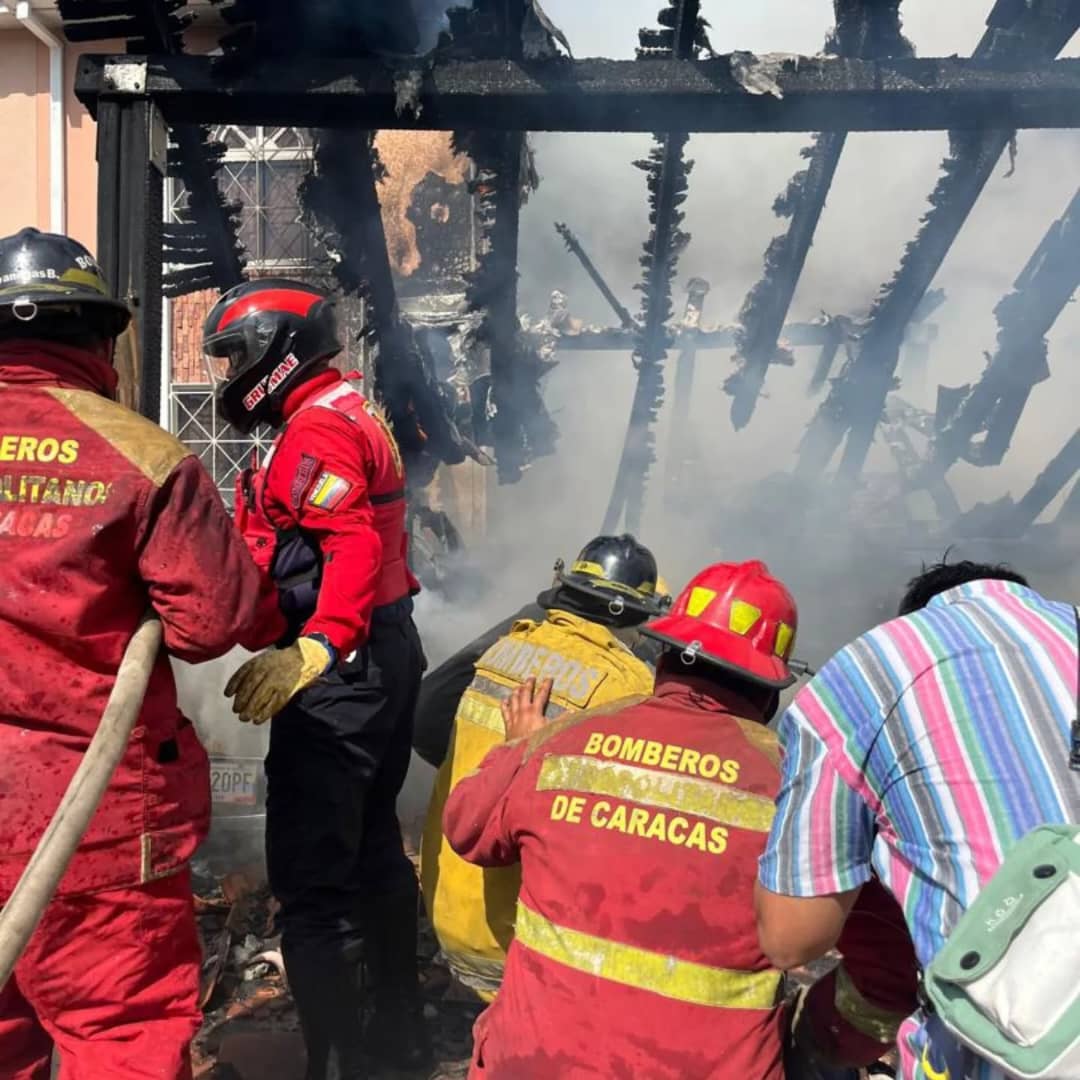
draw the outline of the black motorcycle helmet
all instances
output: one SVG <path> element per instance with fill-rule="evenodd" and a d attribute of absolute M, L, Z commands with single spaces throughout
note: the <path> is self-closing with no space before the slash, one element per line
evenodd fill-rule
<path fill-rule="evenodd" d="M 555 565 L 556 578 L 560 585 L 590 600 L 602 600 L 614 615 L 620 615 L 625 611 L 636 612 L 648 617 L 659 616 L 670 606 L 671 598 L 657 595 L 658 568 L 652 552 L 628 533 L 621 536 L 599 536 L 590 541 L 581 551 L 567 573 L 561 558 Z"/>
<path fill-rule="evenodd" d="M 226 292 L 211 311 L 204 324 L 204 351 L 210 360 L 227 360 L 227 369 L 223 378 L 209 365 L 220 415 L 231 425 L 246 434 L 262 423 L 280 427 L 284 399 L 311 366 L 334 357 L 343 349 L 338 334 L 333 300 L 321 291 L 309 285 L 285 279 L 267 278 L 239 285 Z"/>
<path fill-rule="evenodd" d="M 129 324 L 131 316 L 128 306 L 114 296 L 94 258 L 85 247 L 66 236 L 26 228 L 11 236 L 0 238 L 0 338 L 27 337 L 68 342 L 111 341 L 119 336 Z"/>

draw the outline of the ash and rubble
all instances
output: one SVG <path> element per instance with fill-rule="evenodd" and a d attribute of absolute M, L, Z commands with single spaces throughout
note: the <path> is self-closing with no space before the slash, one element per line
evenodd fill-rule
<path fill-rule="evenodd" d="M 298 1017 L 289 991 L 275 920 L 278 909 L 260 863 L 242 865 L 223 873 L 212 873 L 208 860 L 196 858 L 192 866 L 195 913 L 204 956 L 200 982 L 200 1006 L 204 1012 L 204 1024 L 193 1045 L 193 1080 L 300 1080 L 304 1067 L 304 1052 Z M 420 1074 L 372 1073 L 373 1080 L 465 1080 L 472 1052 L 472 1027 L 485 1006 L 451 974 L 421 907 L 418 962 L 424 1017 L 433 1043 L 435 1067 Z M 789 973 L 785 990 L 788 998 L 826 974 L 837 961 L 835 955 Z M 410 851 L 410 857 L 418 868 L 418 855 Z"/>
<path fill-rule="evenodd" d="M 205 860 L 196 859 L 192 867 L 196 917 L 204 956 L 200 987 L 200 1005 L 204 1012 L 204 1024 L 193 1046 L 194 1080 L 299 1080 L 304 1070 L 303 1041 L 280 950 L 280 935 L 276 926 L 277 907 L 260 864 L 241 866 L 223 874 L 213 874 Z M 421 917 L 418 960 L 424 1017 L 432 1039 L 436 1068 L 421 1075 L 436 1080 L 454 1080 L 465 1075 L 472 1052 L 472 1026 L 484 1007 L 472 993 L 454 980 L 440 954 L 430 925 Z M 373 1079 L 402 1080 L 403 1073 L 372 1073 Z"/>

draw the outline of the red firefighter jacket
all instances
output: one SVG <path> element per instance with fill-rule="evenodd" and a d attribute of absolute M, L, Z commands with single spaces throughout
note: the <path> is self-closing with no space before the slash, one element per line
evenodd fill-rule
<path fill-rule="evenodd" d="M 763 726 L 741 718 L 750 708 L 733 697 L 722 701 L 704 681 L 661 675 L 655 695 L 617 711 L 597 709 L 552 724 L 531 739 L 507 744 L 490 752 L 477 773 L 461 781 L 447 802 L 443 823 L 447 840 L 463 858 L 485 867 L 521 862 L 522 879 L 516 928 L 500 993 L 476 1024 L 472 1078 L 535 1080 L 622 1077 L 655 1080 L 779 1079 L 782 1075 L 781 975 L 770 967 L 758 944 L 751 898 L 758 859 L 764 848 L 779 782 L 776 738 Z"/>
<path fill-rule="evenodd" d="M 184 447 L 165 431 L 105 397 L 116 379 L 108 364 L 71 348 L 18 341 L 0 347 L 0 656 L 0 901 L 8 895 L 57 807 L 104 711 L 124 649 L 148 606 L 161 618 L 167 651 L 191 663 L 217 658 L 239 643 L 254 647 L 262 634 L 280 633 L 280 616 L 260 592 L 259 573 L 232 525 L 210 477 Z M 210 808 L 208 761 L 193 728 L 178 711 L 171 668 L 163 651 L 154 667 L 142 712 L 126 753 L 59 889 L 60 895 L 129 886 L 167 875 L 183 865 L 206 833 Z"/>
<path fill-rule="evenodd" d="M 329 371 L 319 374 L 296 389 L 284 403 L 286 424 L 254 478 L 252 507 L 246 513 L 239 498 L 237 522 L 259 566 L 270 573 L 281 535 L 297 529 L 313 539 L 321 553 L 322 572 L 314 614 L 307 618 L 302 632 L 324 634 L 343 658 L 366 641 L 373 609 L 420 590 L 407 565 L 405 472 L 398 445 L 381 411 L 358 391 L 359 376 Z"/>
<path fill-rule="evenodd" d="M 894 896 L 874 877 L 862 887 L 836 946 L 842 957 L 840 964 L 810 988 L 804 1005 L 805 1019 L 816 1056 L 832 1065 L 861 1066 L 871 1065 L 895 1046 L 898 1030 L 903 1021 L 918 1008 L 918 964 L 904 915 Z"/>

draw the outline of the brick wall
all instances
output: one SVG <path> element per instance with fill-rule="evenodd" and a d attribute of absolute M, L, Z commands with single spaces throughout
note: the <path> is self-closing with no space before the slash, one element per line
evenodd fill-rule
<path fill-rule="evenodd" d="M 204 321 L 220 294 L 214 290 L 205 290 L 174 299 L 171 304 L 172 344 L 171 368 L 173 385 L 195 385 L 208 383 L 208 379 L 201 346 Z M 345 348 L 333 365 L 344 371 L 354 368 L 363 368 L 363 349 L 352 334 L 345 331 L 345 311 L 340 311 L 339 317 Z M 346 309 L 355 306 L 358 302 L 354 300 L 345 302 Z"/>
<path fill-rule="evenodd" d="M 218 298 L 217 290 L 205 290 L 174 299 L 171 306 L 172 318 L 172 381 L 176 384 L 199 384 L 208 382 L 201 345 L 204 320 Z"/>

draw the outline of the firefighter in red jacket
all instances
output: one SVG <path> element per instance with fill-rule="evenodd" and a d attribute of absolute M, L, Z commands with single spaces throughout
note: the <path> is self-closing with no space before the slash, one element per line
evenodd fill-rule
<path fill-rule="evenodd" d="M 4 565 L 0 604 L 0 906 L 6 900 L 48 824 L 101 719 L 125 646 L 149 605 L 162 621 L 167 652 L 193 663 L 213 659 L 240 643 L 255 649 L 280 632 L 282 621 L 273 602 L 260 610 L 260 575 L 231 523 L 210 477 L 187 449 L 160 428 L 116 403 L 112 343 L 130 321 L 127 307 L 112 297 L 90 253 L 65 237 L 28 230 L 0 240 L 0 560 Z M 188 1047 L 202 1020 L 197 1001 L 200 961 L 187 862 L 207 831 L 210 814 L 209 764 L 192 726 L 179 712 L 170 664 L 163 650 L 152 672 L 141 715 L 126 752 L 52 902 L 0 997 L 0 1075 L 6 1080 L 45 1080 L 54 1046 L 61 1052 L 61 1076 L 73 1080 L 182 1080 L 191 1076 Z"/>
<path fill-rule="evenodd" d="M 752 896 L 758 858 L 764 848 L 779 782 L 777 741 L 765 725 L 777 708 L 780 690 L 795 681 L 788 666 L 798 621 L 794 600 L 761 562 L 713 565 L 695 577 L 668 614 L 641 628 L 663 645 L 654 695 L 619 708 L 600 709 L 543 725 L 544 687 L 530 710 L 520 689 L 503 710 L 511 738 L 534 732 L 491 751 L 476 775 L 462 780 L 448 800 L 444 817 L 446 839 L 462 857 L 485 867 L 521 862 L 522 876 L 516 931 L 499 996 L 477 1022 L 471 1077 L 501 1080 L 577 1080 L 595 1076 L 683 1080 L 729 1077 L 781 1080 L 784 1032 L 780 972 L 772 969 L 757 942 Z"/>
<path fill-rule="evenodd" d="M 875 876 L 863 886 L 836 945 L 842 960 L 809 988 L 801 992 L 793 1009 L 787 1068 L 787 1080 L 811 1080 L 815 1078 L 858 1077 L 857 1067 L 870 1066 L 895 1049 L 898 1032 L 903 1021 L 918 1008 L 918 963 L 902 909 L 892 895 Z"/>
<path fill-rule="evenodd" d="M 413 715 L 425 660 L 411 614 L 418 585 L 407 566 L 405 475 L 399 448 L 378 406 L 363 397 L 357 376 L 344 377 L 328 363 L 341 350 L 331 298 L 307 285 L 273 278 L 238 286 L 223 297 L 206 319 L 205 347 L 209 357 L 228 362 L 217 405 L 227 422 L 247 433 L 263 422 L 281 430 L 259 471 L 244 477 L 238 495 L 238 522 L 257 560 L 276 582 L 290 631 L 280 643 L 243 665 L 226 688 L 241 719 L 261 723 L 273 718 L 267 762 L 267 857 L 271 886 L 280 903 L 285 963 L 307 1044 L 309 1080 L 363 1077 L 371 1064 L 414 1067 L 429 1056 L 419 1000 L 416 964 L 418 891 L 414 871 L 404 852 L 394 805 L 408 769 Z M 361 961 L 375 1002 L 366 1033 L 362 1031 Z"/>

